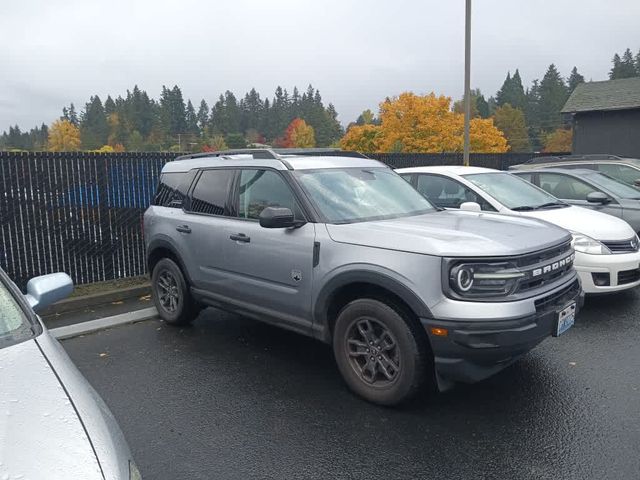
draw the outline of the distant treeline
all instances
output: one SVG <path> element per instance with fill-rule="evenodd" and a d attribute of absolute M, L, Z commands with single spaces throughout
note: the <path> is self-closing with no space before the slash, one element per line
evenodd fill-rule
<path fill-rule="evenodd" d="M 271 99 L 262 97 L 254 88 L 238 99 L 231 91 L 225 91 L 211 107 L 204 99 L 196 106 L 189 100 L 185 101 L 179 86 L 163 87 L 159 100 L 155 100 L 136 86 L 124 96 L 108 97 L 103 102 L 97 95 L 90 98 L 79 113 L 73 103 L 62 109 L 60 120 L 24 131 L 15 125 L 0 136 L 0 149 L 48 150 L 165 151 L 194 151 L 244 147 L 248 144 L 269 144 L 277 146 L 292 146 L 292 138 L 299 138 L 297 146 L 328 146 L 336 144 L 345 133 L 337 119 L 338 113 L 331 103 L 325 106 L 319 91 L 310 85 L 301 95 L 297 87 L 291 93 L 279 86 Z M 535 80 L 525 89 L 518 68 L 513 74 L 508 73 L 503 84 L 496 94 L 487 98 L 477 89 L 472 92 L 473 116 L 491 119 L 507 140 L 510 150 L 515 152 L 536 151 L 543 149 L 564 150 L 571 142 L 567 120 L 559 113 L 572 91 L 585 80 L 575 66 L 566 80 L 552 63 L 541 79 Z M 640 49 L 635 56 L 629 48 L 621 55 L 615 53 L 608 78 L 615 79 L 640 76 Z M 376 124 L 379 120 L 371 110 L 365 110 L 352 125 Z M 462 112 L 462 101 L 457 101 L 452 108 Z"/>

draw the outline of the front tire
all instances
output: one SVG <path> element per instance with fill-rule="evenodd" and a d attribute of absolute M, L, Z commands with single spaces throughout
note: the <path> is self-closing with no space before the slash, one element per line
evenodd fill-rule
<path fill-rule="evenodd" d="M 198 311 L 192 298 L 186 281 L 182 272 L 178 265 L 172 260 L 168 258 L 162 258 L 155 266 L 152 273 L 152 289 L 154 302 L 159 315 L 166 323 L 173 325 L 185 325 L 191 323 L 197 315 Z"/>
<path fill-rule="evenodd" d="M 358 299 L 347 304 L 339 313 L 336 321 L 333 338 L 333 348 L 338 368 L 350 389 L 370 402 L 382 405 L 391 406 L 406 402 L 415 396 L 425 385 L 433 374 L 428 368 L 432 364 L 427 347 L 411 323 L 411 319 L 403 312 L 375 299 Z"/>

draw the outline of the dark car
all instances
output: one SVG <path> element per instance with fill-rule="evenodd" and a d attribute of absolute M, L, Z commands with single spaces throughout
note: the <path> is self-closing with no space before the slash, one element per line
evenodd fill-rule
<path fill-rule="evenodd" d="M 640 190 L 619 181 L 605 174 L 590 169 L 557 169 L 541 169 L 512 172 L 555 196 L 571 204 L 589 208 L 613 215 L 627 221 L 636 232 L 640 232 Z"/>
<path fill-rule="evenodd" d="M 624 183 L 633 186 L 640 186 L 640 159 L 630 158 L 624 158 L 613 155 L 570 155 L 566 156 L 554 156 L 534 158 L 523 164 L 510 167 L 510 170 L 525 170 L 543 168 L 584 169 L 594 170 L 603 173 Z"/>

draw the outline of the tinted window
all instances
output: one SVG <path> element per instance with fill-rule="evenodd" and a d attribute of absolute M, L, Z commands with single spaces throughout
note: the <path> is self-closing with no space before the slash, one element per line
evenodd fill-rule
<path fill-rule="evenodd" d="M 585 200 L 588 194 L 598 190 L 591 185 L 571 176 L 553 173 L 539 173 L 539 177 L 540 187 L 560 199 L 577 200 Z"/>
<path fill-rule="evenodd" d="M 597 164 L 598 170 L 604 173 L 629 185 L 633 185 L 636 180 L 640 179 L 640 171 L 634 168 L 625 165 L 613 164 Z"/>
<path fill-rule="evenodd" d="M 527 181 L 533 183 L 533 174 L 531 173 L 516 173 L 514 174 L 521 178 L 522 178 Z"/>
<path fill-rule="evenodd" d="M 468 188 L 458 182 L 448 178 L 436 175 L 432 175 L 418 174 L 417 190 L 425 196 L 434 204 L 443 208 L 459 208 L 462 203 L 469 202 L 475 202 L 479 204 L 483 210 L 494 210 L 483 198 Z"/>
<path fill-rule="evenodd" d="M 201 213 L 213 215 L 228 215 L 227 200 L 230 186 L 233 175 L 233 170 L 225 170 L 218 169 L 214 170 L 204 170 L 199 178 L 191 196 L 190 210 L 197 213 Z"/>
<path fill-rule="evenodd" d="M 168 173 L 161 174 L 157 191 L 154 197 L 153 205 L 181 208 L 187 193 L 187 191 L 196 173 L 196 169 L 186 173 L 182 172 Z"/>
<path fill-rule="evenodd" d="M 242 170 L 240 176 L 238 217 L 248 219 L 258 219 L 262 211 L 267 207 L 277 207 L 288 208 L 293 212 L 296 219 L 303 219 L 302 213 L 289 186 L 279 174 L 273 171 L 267 170 Z"/>

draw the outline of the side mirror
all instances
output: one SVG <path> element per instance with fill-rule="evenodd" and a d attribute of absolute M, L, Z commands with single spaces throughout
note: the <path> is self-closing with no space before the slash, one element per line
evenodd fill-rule
<path fill-rule="evenodd" d="M 640 178 L 635 180 L 634 179 L 633 185 L 636 187 L 640 187 Z"/>
<path fill-rule="evenodd" d="M 481 206 L 476 202 L 465 202 L 460 205 L 459 209 L 465 211 L 477 212 L 481 212 Z"/>
<path fill-rule="evenodd" d="M 261 213 L 259 217 L 260 225 L 265 228 L 288 228 L 296 226 L 299 226 L 299 222 L 295 221 L 293 213 L 289 208 L 271 207 L 266 207 Z"/>
<path fill-rule="evenodd" d="M 604 205 L 610 202 L 610 199 L 605 193 L 601 192 L 592 192 L 587 195 L 586 200 L 590 203 L 595 203 Z"/>
<path fill-rule="evenodd" d="M 69 296 L 73 291 L 73 280 L 65 273 L 55 273 L 32 278 L 27 284 L 27 292 L 25 296 L 31 307 L 36 311 L 40 310 L 52 304 Z"/>

